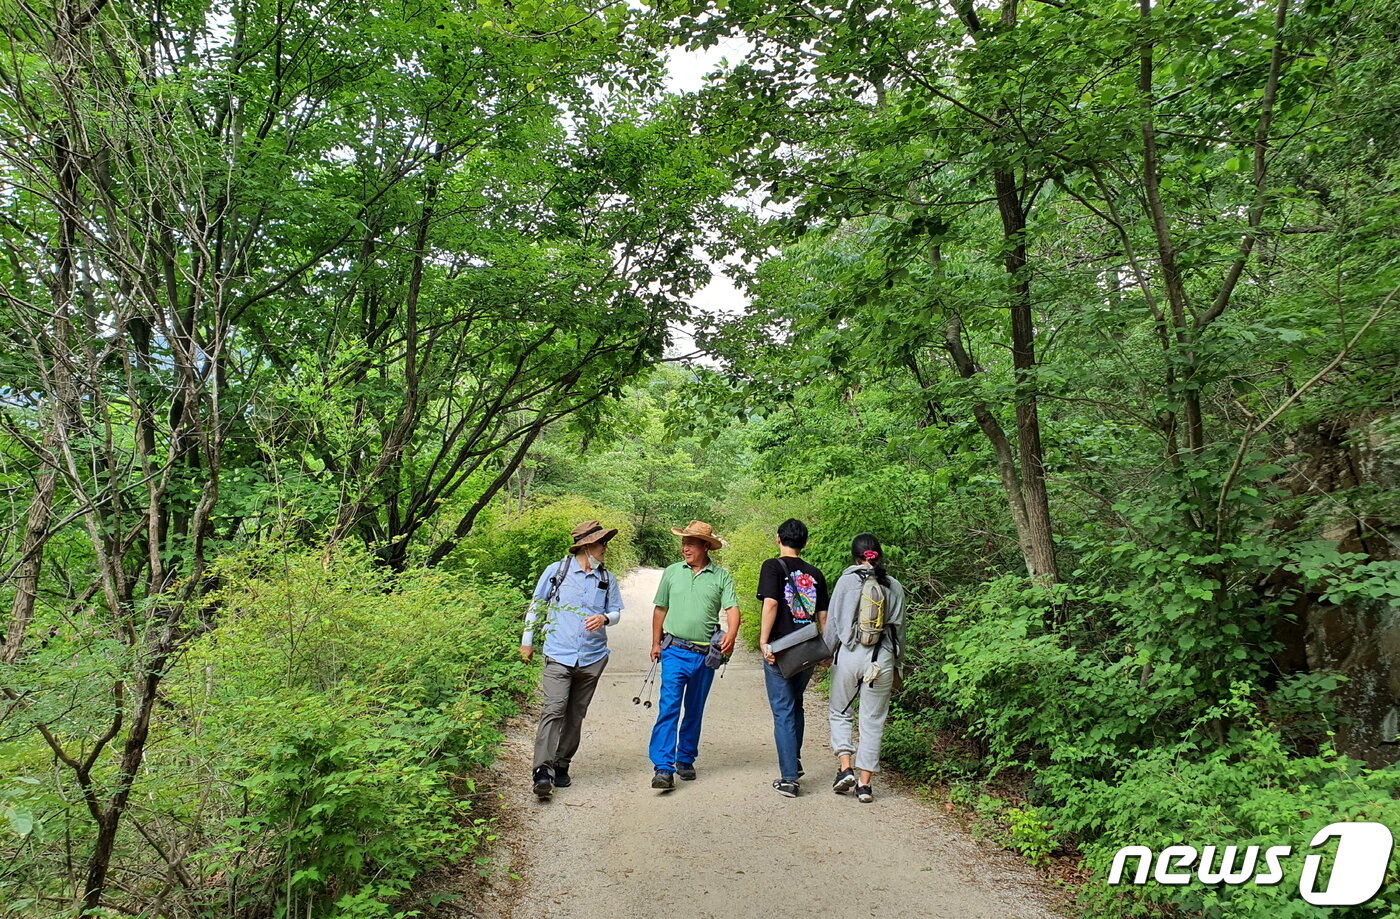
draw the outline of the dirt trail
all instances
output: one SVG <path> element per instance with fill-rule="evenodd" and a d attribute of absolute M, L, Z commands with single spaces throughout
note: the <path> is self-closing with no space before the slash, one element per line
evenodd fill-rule
<path fill-rule="evenodd" d="M 778 771 L 761 665 L 756 656 L 741 650 L 713 688 L 707 705 L 696 779 L 666 794 L 649 789 L 651 770 L 646 751 L 655 710 L 631 703 L 649 665 L 651 600 L 661 572 L 642 568 L 623 580 L 625 610 L 620 624 L 608 630 L 612 655 L 589 713 L 570 788 L 556 790 L 552 801 L 538 803 L 527 787 L 534 724 L 523 718 L 512 729 L 495 779 L 505 811 L 500 852 L 519 881 L 499 880 L 476 914 L 512 919 L 638 919 L 754 916 L 766 919 L 883 916 L 965 919 L 1053 919 L 1036 876 L 1009 854 L 972 842 L 953 820 L 875 777 L 876 802 L 865 805 L 830 791 L 835 762 L 829 751 L 824 697 L 807 693 L 804 792 L 796 799 L 783 798 L 770 786 Z"/>

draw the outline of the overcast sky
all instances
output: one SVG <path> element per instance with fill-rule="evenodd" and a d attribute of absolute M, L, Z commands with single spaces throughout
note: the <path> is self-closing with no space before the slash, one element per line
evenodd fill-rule
<path fill-rule="evenodd" d="M 726 60 L 731 64 L 741 59 L 748 50 L 747 44 L 740 41 L 726 40 L 715 46 L 701 51 L 674 49 L 668 55 L 669 76 L 667 85 L 671 91 L 681 93 L 698 91 L 703 84 L 705 75 L 711 72 Z M 720 270 L 718 264 L 712 263 L 713 278 L 709 284 L 691 297 L 689 302 L 700 313 L 739 312 L 747 302 L 745 295 Z M 671 356 L 689 353 L 694 350 L 694 342 L 689 324 L 673 327 L 673 343 L 670 350 Z"/>

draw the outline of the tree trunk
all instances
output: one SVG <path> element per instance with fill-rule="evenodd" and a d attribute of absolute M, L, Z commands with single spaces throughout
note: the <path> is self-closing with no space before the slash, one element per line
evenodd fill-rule
<path fill-rule="evenodd" d="M 52 516 L 52 506 L 57 484 L 56 460 L 51 461 L 40 458 L 45 464 L 38 477 L 35 494 L 28 511 L 24 533 L 19 549 L 21 562 L 15 577 L 15 595 L 12 606 L 12 616 L 4 643 L 0 648 L 0 662 L 11 665 L 17 660 L 34 613 L 43 561 L 43 552 L 47 539 L 46 532 Z M 45 434 L 43 445 L 45 455 L 52 457 L 57 449 L 58 423 L 53 423 Z M 54 411 L 62 411 L 61 406 L 54 406 Z"/>
<path fill-rule="evenodd" d="M 1001 424 L 983 400 L 975 400 L 972 405 L 972 412 L 977 423 L 991 445 L 997 459 L 998 471 L 1017 535 L 1018 545 L 1029 574 L 1038 578 L 1043 564 L 1042 543 L 1037 541 L 1028 508 L 1022 478 L 1017 468 L 1016 454 Z M 979 372 L 973 359 L 967 352 L 961 340 L 961 317 L 954 313 L 945 332 L 946 346 L 960 375 L 970 381 Z"/>
<path fill-rule="evenodd" d="M 87 877 L 82 900 L 82 908 L 84 912 L 98 909 L 104 892 L 121 820 L 128 806 L 131 791 L 143 760 L 153 711 L 158 698 L 158 689 L 171 660 L 171 651 L 175 640 L 174 625 L 168 622 L 151 660 L 139 679 L 135 716 L 124 744 L 114 791 L 98 822 L 98 832 L 93 852 L 88 861 Z"/>
<path fill-rule="evenodd" d="M 1018 450 L 1026 521 L 1023 551 L 1031 578 L 1041 582 L 1056 582 L 1058 575 L 1045 474 L 1034 372 L 1036 364 L 1034 343 L 1035 333 L 1029 280 L 1025 273 L 1028 257 L 1025 233 L 1026 217 L 1014 175 L 1007 170 L 998 170 L 993 177 L 1006 247 L 1004 259 L 1005 270 L 1012 280 L 1011 327 L 1013 362 L 1017 387 L 1015 406 Z"/>

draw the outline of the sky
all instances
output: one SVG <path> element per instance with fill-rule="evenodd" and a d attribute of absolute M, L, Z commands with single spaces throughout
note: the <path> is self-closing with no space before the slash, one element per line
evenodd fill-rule
<path fill-rule="evenodd" d="M 748 50 L 746 43 L 730 39 L 710 48 L 698 51 L 674 48 L 668 55 L 668 89 L 676 93 L 694 92 L 702 87 L 705 76 L 727 59 L 729 63 L 737 62 Z M 723 274 L 719 265 L 711 262 L 712 281 L 688 300 L 697 313 L 738 312 L 747 304 L 747 296 Z M 695 348 L 691 327 L 687 324 L 673 326 L 672 344 L 667 356 L 690 354 Z"/>

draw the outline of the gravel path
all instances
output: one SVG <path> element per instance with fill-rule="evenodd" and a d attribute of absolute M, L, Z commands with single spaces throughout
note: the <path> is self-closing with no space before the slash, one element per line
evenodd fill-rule
<path fill-rule="evenodd" d="M 623 580 L 625 610 L 620 624 L 610 629 L 611 658 L 589 713 L 570 788 L 556 790 L 552 800 L 538 803 L 527 787 L 534 723 L 523 718 L 513 726 L 494 781 L 502 796 L 502 835 L 495 856 L 517 879 L 501 874 L 472 914 L 507 919 L 705 919 L 751 915 L 767 919 L 884 916 L 984 919 L 1054 919 L 1036 875 L 1008 853 L 972 841 L 953 819 L 875 777 L 876 802 L 865 805 L 829 790 L 835 762 L 829 751 L 824 697 L 807 693 L 806 784 L 797 799 L 782 798 L 770 785 L 778 772 L 761 666 L 758 656 L 741 650 L 714 685 L 707 706 L 696 779 L 668 793 L 652 791 L 646 750 L 655 710 L 631 703 L 649 665 L 651 601 L 661 571 L 643 568 Z"/>

